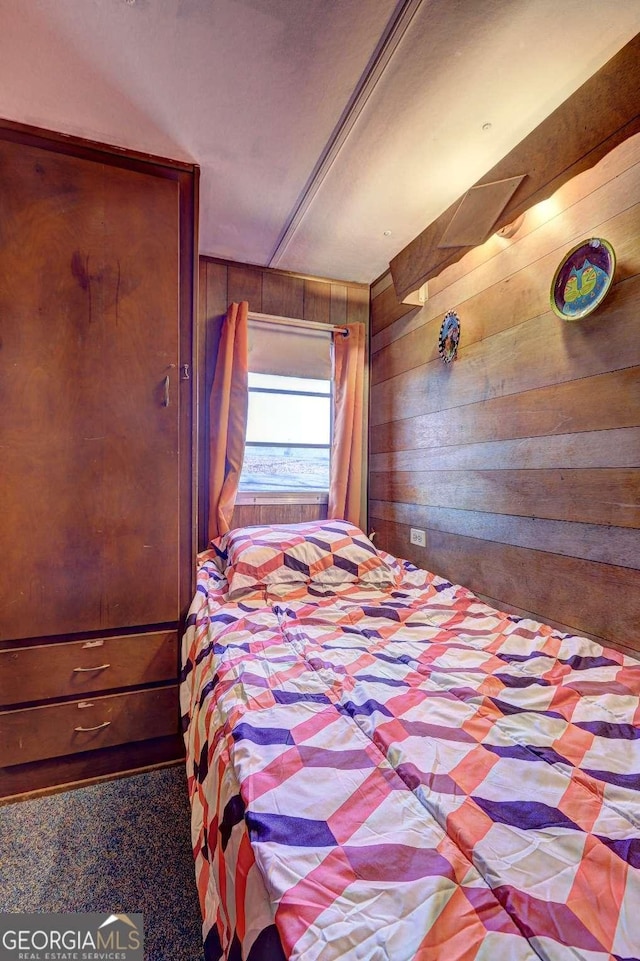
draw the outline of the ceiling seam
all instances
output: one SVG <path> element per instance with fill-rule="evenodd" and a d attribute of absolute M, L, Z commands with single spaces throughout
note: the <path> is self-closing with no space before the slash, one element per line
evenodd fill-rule
<path fill-rule="evenodd" d="M 399 0 L 364 71 L 354 89 L 344 110 L 320 155 L 304 187 L 286 220 L 267 265 L 276 268 L 306 212 L 337 157 L 412 21 L 424 0 Z"/>

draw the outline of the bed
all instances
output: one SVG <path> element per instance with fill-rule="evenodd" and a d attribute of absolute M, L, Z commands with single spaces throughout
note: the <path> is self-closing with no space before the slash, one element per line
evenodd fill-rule
<path fill-rule="evenodd" d="M 566 961 L 620 961 L 640 956 L 640 666 L 633 659 L 588 640 L 490 608 L 467 589 L 378 550 L 361 531 L 342 520 L 233 530 L 200 556 L 197 586 L 182 644 L 181 704 L 192 815 L 192 837 L 206 960 L 403 961 Z"/>

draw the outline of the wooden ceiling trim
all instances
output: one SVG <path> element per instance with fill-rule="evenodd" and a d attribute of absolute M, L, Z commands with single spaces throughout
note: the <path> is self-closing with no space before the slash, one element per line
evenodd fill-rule
<path fill-rule="evenodd" d="M 616 146 L 640 130 L 640 69 L 640 34 L 638 34 L 504 158 L 473 186 L 478 186 L 520 175 L 525 170 L 527 175 L 494 224 L 495 231 L 510 223 L 537 203 L 548 198 L 568 180 L 593 166 Z M 438 246 L 445 231 L 460 204 L 460 197 L 391 261 L 390 267 L 397 298 L 401 300 L 456 261 L 472 248 L 467 246 L 443 249 Z"/>

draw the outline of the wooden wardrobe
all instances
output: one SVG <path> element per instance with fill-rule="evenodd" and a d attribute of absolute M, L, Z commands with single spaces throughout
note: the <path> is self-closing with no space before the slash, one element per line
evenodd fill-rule
<path fill-rule="evenodd" d="M 177 756 L 181 750 L 177 688 L 179 633 L 192 592 L 193 546 L 192 434 L 193 334 L 197 168 L 0 121 L 0 797 L 143 766 Z"/>

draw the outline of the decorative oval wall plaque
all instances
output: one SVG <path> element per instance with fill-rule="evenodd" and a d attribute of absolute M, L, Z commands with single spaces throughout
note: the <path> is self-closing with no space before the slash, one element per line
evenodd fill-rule
<path fill-rule="evenodd" d="M 460 337 L 460 322 L 457 314 L 453 311 L 449 311 L 445 315 L 440 331 L 438 350 L 443 361 L 448 364 L 454 360 L 456 356 Z"/>
<path fill-rule="evenodd" d="M 551 288 L 550 304 L 553 310 L 561 318 L 567 320 L 575 320 L 583 318 L 595 310 L 605 297 L 612 283 L 616 260 L 614 251 L 610 243 L 600 238 L 592 238 L 578 244 L 567 253 L 555 272 Z"/>

